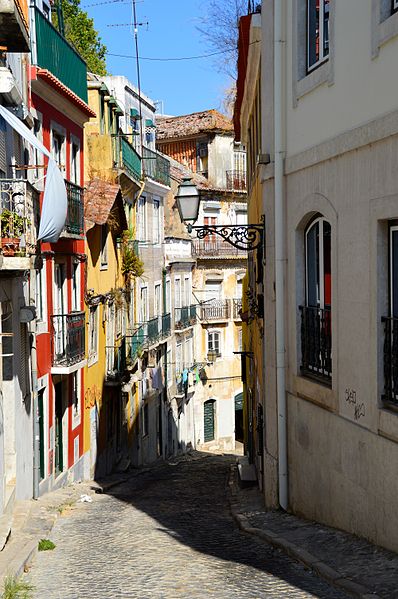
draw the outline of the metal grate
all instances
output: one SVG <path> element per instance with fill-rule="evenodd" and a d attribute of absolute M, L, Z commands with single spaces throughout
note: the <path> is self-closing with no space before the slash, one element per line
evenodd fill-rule
<path fill-rule="evenodd" d="M 332 369 L 331 351 L 332 347 L 331 318 L 331 308 L 322 309 L 317 307 L 309 307 L 299 306 L 301 314 L 301 370 L 303 374 L 322 379 L 324 382 L 331 383 Z"/>

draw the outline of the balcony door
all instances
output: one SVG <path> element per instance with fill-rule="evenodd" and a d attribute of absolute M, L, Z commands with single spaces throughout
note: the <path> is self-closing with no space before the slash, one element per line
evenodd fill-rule
<path fill-rule="evenodd" d="M 306 272 L 307 294 L 307 306 L 323 309 L 330 309 L 331 305 L 331 226 L 325 219 L 319 218 L 311 224 L 306 233 Z"/>
<path fill-rule="evenodd" d="M 54 342 L 55 354 L 57 358 L 64 356 L 66 351 L 66 340 L 67 336 L 65 310 L 66 305 L 65 290 L 65 285 L 66 281 L 65 274 L 65 264 L 55 264 L 54 279 L 55 279 L 54 296 L 53 324 L 54 326 Z"/>

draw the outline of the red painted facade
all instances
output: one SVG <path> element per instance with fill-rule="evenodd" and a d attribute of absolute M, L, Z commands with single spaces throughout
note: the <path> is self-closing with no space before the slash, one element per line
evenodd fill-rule
<path fill-rule="evenodd" d="M 45 288 L 41 290 L 46 296 L 46 325 L 39 330 L 37 336 L 37 356 L 38 378 L 46 388 L 45 424 L 48 428 L 44 479 L 50 476 L 50 487 L 57 478 L 71 468 L 79 461 L 83 454 L 84 406 L 84 357 L 72 365 L 65 366 L 53 363 L 55 336 L 52 318 L 55 312 L 55 294 L 62 299 L 62 314 L 69 314 L 84 311 L 85 251 L 84 237 L 69 236 L 62 236 L 57 243 L 42 243 L 41 250 L 45 266 Z M 52 150 L 52 132 L 54 125 L 64 132 L 62 151 L 65 161 L 63 168 L 65 179 L 71 180 L 71 157 L 72 139 L 79 144 L 79 186 L 84 187 L 84 158 L 83 127 L 81 123 L 76 123 L 44 98 L 32 93 L 31 100 L 31 107 L 40 114 L 42 125 L 42 141 L 47 149 Z M 72 295 L 73 277 L 73 264 L 77 264 L 77 306 L 73 304 Z M 58 264 L 63 265 L 64 283 L 60 288 L 56 283 L 56 268 Z M 60 105 L 69 101 L 64 94 L 60 95 Z M 88 118 L 83 110 L 79 116 L 82 122 Z M 51 91 L 60 92 L 55 85 Z M 75 376 L 79 382 L 75 388 Z M 53 372 L 56 365 L 58 372 Z M 76 112 L 76 104 L 72 107 Z"/>

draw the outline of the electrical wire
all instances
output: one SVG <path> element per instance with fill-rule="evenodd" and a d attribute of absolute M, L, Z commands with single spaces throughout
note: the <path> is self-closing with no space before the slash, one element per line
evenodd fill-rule
<path fill-rule="evenodd" d="M 167 62 L 172 61 L 180 61 L 201 59 L 211 57 L 217 55 L 224 54 L 229 52 L 233 52 L 237 49 L 232 48 L 230 49 L 224 50 L 202 55 L 183 57 L 171 57 L 167 58 L 159 57 L 146 57 L 140 56 L 139 58 L 140 60 L 155 61 Z M 127 55 L 119 54 L 108 52 L 106 52 L 107 55 L 122 58 L 132 59 L 131 58 L 135 59 L 138 57 L 135 55 Z M 256 41 L 252 43 L 257 43 Z"/>
<path fill-rule="evenodd" d="M 131 0 L 102 0 L 104 1 L 89 4 L 85 5 L 82 5 L 81 8 L 84 9 L 91 7 L 118 3 L 123 4 L 131 4 Z"/>

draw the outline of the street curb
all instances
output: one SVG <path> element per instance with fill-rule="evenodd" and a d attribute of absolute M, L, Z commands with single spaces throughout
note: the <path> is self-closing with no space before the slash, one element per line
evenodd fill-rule
<path fill-rule="evenodd" d="M 323 562 L 317 557 L 306 550 L 268 529 L 261 529 L 251 526 L 248 518 L 237 509 L 235 482 L 236 466 L 232 466 L 230 472 L 228 485 L 229 487 L 229 498 L 231 514 L 237 523 L 238 527 L 244 532 L 257 537 L 276 548 L 281 550 L 294 559 L 313 571 L 320 577 L 338 589 L 343 591 L 359 599 L 381 599 L 378 595 L 370 591 L 368 588 L 349 579 L 344 577 L 339 571 L 332 568 Z"/>

